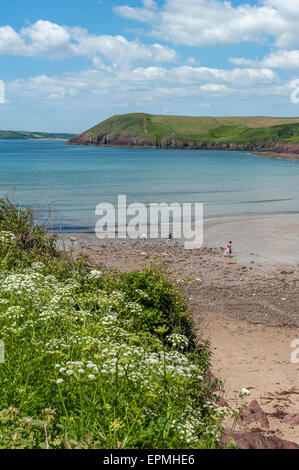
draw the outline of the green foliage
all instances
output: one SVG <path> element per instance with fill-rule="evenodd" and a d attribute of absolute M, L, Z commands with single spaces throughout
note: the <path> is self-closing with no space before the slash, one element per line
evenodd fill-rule
<path fill-rule="evenodd" d="M 186 335 L 193 340 L 191 319 L 186 312 L 186 304 L 185 297 L 169 279 L 166 274 L 160 270 L 159 265 L 155 265 L 142 271 L 134 271 L 122 276 L 122 288 L 132 300 L 140 303 L 143 307 L 143 314 L 139 317 L 136 325 L 139 328 L 153 332 L 157 331 L 159 333 L 164 330 L 164 336 L 170 331 L 179 332 Z"/>
<path fill-rule="evenodd" d="M 41 225 L 37 225 L 33 223 L 33 212 L 29 209 L 23 210 L 18 208 L 8 200 L 4 199 L 0 199 L 0 231 L 7 231 L 13 233 L 16 239 L 12 250 L 12 246 L 8 251 L 5 258 L 5 266 L 8 267 L 28 261 L 37 259 L 39 257 L 57 257 L 57 253 L 55 245 L 55 236 L 48 236 L 45 227 Z M 2 268 L 4 265 L 2 260 L 2 262 Z"/>
<path fill-rule="evenodd" d="M 0 338 L 5 344 L 5 362 L 0 365 L 0 448 L 218 448 L 221 434 L 220 419 L 232 411 L 212 403 L 211 387 L 203 377 L 209 363 L 210 352 L 207 345 L 196 345 L 184 295 L 177 285 L 172 283 L 158 265 L 144 270 L 123 274 L 97 266 L 82 258 L 76 260 L 56 252 L 55 240 L 47 235 L 45 228 L 33 225 L 32 212 L 18 209 L 7 201 L 1 201 L 0 218 Z"/>

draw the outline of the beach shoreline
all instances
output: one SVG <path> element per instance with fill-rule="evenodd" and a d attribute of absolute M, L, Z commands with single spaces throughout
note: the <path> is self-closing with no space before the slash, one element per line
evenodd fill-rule
<path fill-rule="evenodd" d="M 299 160 L 299 154 L 285 153 L 266 152 L 258 152 L 254 153 L 253 151 L 253 155 L 266 158 L 280 159 L 285 160 Z"/>
<path fill-rule="evenodd" d="M 299 255 L 298 250 L 299 214 L 278 214 L 206 219 L 204 223 L 204 243 L 201 249 L 185 250 L 181 240 L 174 240 L 169 248 L 166 240 L 98 239 L 94 233 L 59 233 L 58 240 L 60 249 L 68 251 L 72 245 L 73 256 L 86 255 L 92 261 L 108 268 L 123 271 L 142 269 L 154 262 L 160 263 L 174 281 L 184 282 L 187 286 L 189 306 L 199 340 L 206 339 L 210 341 L 213 354 L 211 367 L 214 374 L 224 381 L 224 398 L 232 406 L 237 406 L 238 390 L 242 387 L 250 388 L 252 400 L 256 398 L 267 414 L 270 424 L 269 428 L 262 429 L 263 433 L 299 442 L 299 426 L 292 426 L 283 419 L 289 414 L 298 413 L 299 377 L 298 365 L 291 363 L 291 342 L 299 337 Z M 224 258 L 224 248 L 229 240 L 233 240 L 233 258 Z"/>
<path fill-rule="evenodd" d="M 283 213 L 260 213 L 237 215 L 213 216 L 204 218 L 203 223 L 203 247 L 221 247 L 229 240 L 234 240 L 233 249 L 238 252 L 238 261 L 247 264 L 253 261 L 262 269 L 284 265 L 299 265 L 299 252 L 294 249 L 299 241 L 299 213 Z M 79 231 L 74 228 L 66 231 L 51 230 L 51 233 L 56 234 L 67 242 L 69 236 L 73 236 L 78 240 L 93 240 L 92 245 L 97 243 L 102 244 L 104 240 L 109 240 L 115 244 L 124 242 L 129 245 L 141 239 L 117 238 L 117 227 L 115 238 L 98 238 L 93 230 L 87 231 L 85 230 Z M 166 244 L 166 239 L 154 239 L 148 238 L 146 242 L 155 245 L 161 245 Z M 183 245 L 184 240 L 175 239 L 175 243 Z"/>

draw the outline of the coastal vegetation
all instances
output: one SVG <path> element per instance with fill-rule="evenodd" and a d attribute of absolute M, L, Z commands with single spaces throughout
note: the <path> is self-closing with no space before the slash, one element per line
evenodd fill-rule
<path fill-rule="evenodd" d="M 124 146 L 170 148 L 215 148 L 224 149 L 228 148 L 245 149 L 270 149 L 280 144 L 298 144 L 299 149 L 299 118 L 248 117 L 198 117 L 153 115 L 144 113 L 135 113 L 123 115 L 116 115 L 104 121 L 70 140 L 70 144 Z"/>
<path fill-rule="evenodd" d="M 44 226 L 33 224 L 33 213 L 29 210 L 21 210 L 6 200 L 0 200 L 0 337 L 4 356 L 0 365 L 0 448 L 216 448 L 220 446 L 222 418 L 235 413 L 227 407 L 219 404 L 205 375 L 210 359 L 209 345 L 198 341 L 194 334 L 182 282 L 175 284 L 157 263 L 146 269 L 123 274 L 92 263 L 86 258 L 74 257 L 72 248 L 66 253 L 57 251 L 55 236 L 49 235 Z M 217 386 L 222 383 L 216 379 Z"/>

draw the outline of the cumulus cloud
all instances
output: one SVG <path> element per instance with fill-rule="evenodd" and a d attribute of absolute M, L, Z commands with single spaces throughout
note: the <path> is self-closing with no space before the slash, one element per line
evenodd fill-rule
<path fill-rule="evenodd" d="M 150 0 L 142 0 L 143 7 L 136 7 L 138 8 L 128 6 L 126 5 L 113 8 L 115 12 L 129 19 L 137 20 L 143 22 L 156 22 L 156 13 L 157 5 L 154 1 Z"/>
<path fill-rule="evenodd" d="M 130 100 L 144 100 L 144 96 L 154 98 L 183 96 L 188 97 L 200 94 L 226 94 L 231 92 L 249 95 L 253 92 L 260 93 L 273 87 L 280 87 L 279 77 L 272 71 L 268 69 L 248 69 L 236 68 L 232 70 L 202 67 L 182 66 L 173 67 L 169 69 L 161 66 L 150 66 L 148 67 L 134 67 L 125 70 L 117 69 L 90 70 L 78 73 L 67 73 L 51 77 L 45 75 L 14 81 L 7 84 L 8 93 L 12 96 L 19 96 L 48 101 L 64 100 L 64 103 L 73 100 L 83 99 L 86 107 L 89 97 L 92 104 L 95 97 L 107 97 L 120 103 L 122 98 L 130 97 Z"/>
<path fill-rule="evenodd" d="M 175 50 L 157 43 L 148 45 L 144 45 L 140 40 L 129 41 L 124 37 L 120 35 L 115 36 L 109 35 L 91 35 L 84 28 L 62 26 L 43 20 L 39 20 L 28 27 L 24 28 L 18 33 L 10 26 L 6 26 L 0 27 L 0 55 L 15 55 L 58 58 L 62 58 L 74 56 L 82 56 L 94 60 L 96 64 L 101 62 L 100 57 L 104 57 L 113 63 L 125 63 L 138 61 L 169 62 L 175 61 L 177 57 Z M 147 3 L 147 9 L 151 4 Z"/>
<path fill-rule="evenodd" d="M 51 22 L 40 20 L 28 27 L 20 30 L 20 37 L 23 41 L 28 54 L 40 56 L 47 54 L 49 52 L 53 55 L 59 55 L 61 50 L 63 55 L 68 55 L 71 51 L 72 46 L 70 42 L 71 40 L 71 34 L 67 29 Z"/>
<path fill-rule="evenodd" d="M 231 89 L 225 85 L 215 84 L 205 84 L 200 87 L 200 90 L 206 92 L 210 93 L 219 94 L 227 93 L 233 91 L 232 89 Z"/>
<path fill-rule="evenodd" d="M 6 103 L 5 102 L 5 86 L 3 81 L 1 79 L 0 82 L 0 104 Z"/>
<path fill-rule="evenodd" d="M 5 54 L 9 55 L 18 54 L 25 54 L 25 45 L 23 40 L 18 33 L 16 33 L 14 29 L 10 26 L 4 26 L 0 28 L 0 54 Z"/>
<path fill-rule="evenodd" d="M 90 60 L 94 68 L 78 73 L 66 73 L 51 76 L 43 75 L 7 83 L 7 97 L 26 97 L 39 102 L 52 102 L 63 105 L 82 102 L 86 106 L 95 106 L 104 102 L 120 107 L 133 100 L 146 106 L 153 100 L 168 105 L 184 99 L 192 101 L 204 96 L 211 98 L 229 95 L 247 97 L 257 94 L 285 94 L 287 87 L 273 69 L 279 68 L 292 69 L 299 68 L 299 50 L 282 47 L 268 54 L 261 61 L 242 58 L 231 58 L 232 68 L 205 67 L 193 57 L 185 58 L 184 65 L 180 65 L 176 51 L 172 48 L 163 44 L 162 40 L 194 46 L 205 46 L 246 41 L 263 41 L 270 35 L 278 45 L 286 41 L 286 33 L 293 34 L 292 26 L 298 16 L 299 0 L 292 0 L 282 5 L 280 0 L 264 0 L 255 6 L 245 4 L 234 6 L 229 2 L 217 0 L 166 0 L 163 5 L 152 0 L 143 0 L 137 8 L 124 5 L 114 9 L 119 15 L 151 24 L 151 34 L 163 39 L 146 45 L 140 39 L 130 40 L 121 35 L 101 35 L 91 34 L 84 28 L 63 26 L 42 19 L 16 32 L 11 26 L 0 27 L 0 55 L 19 55 L 31 57 L 48 57 L 52 59 L 70 57 L 84 57 Z"/>
<path fill-rule="evenodd" d="M 275 68 L 282 69 L 290 70 L 295 69 L 299 69 L 299 50 L 277 50 L 272 52 L 267 55 L 261 60 L 254 60 L 242 58 L 231 58 L 229 59 L 231 63 L 238 66 L 261 67 Z"/>
<path fill-rule="evenodd" d="M 298 27 L 299 11 L 299 0 L 290 0 L 286 1 L 278 0 L 263 0 L 256 5 L 244 4 L 233 6 L 231 2 L 218 0 L 165 0 L 164 4 L 155 11 L 144 2 L 141 8 L 130 7 L 126 5 L 115 7 L 115 12 L 124 17 L 148 23 L 152 26 L 152 34 L 159 37 L 177 44 L 182 44 L 194 46 L 204 46 L 228 44 L 244 42 L 260 42 L 272 38 L 276 46 L 282 48 L 292 48 L 299 45 Z"/>

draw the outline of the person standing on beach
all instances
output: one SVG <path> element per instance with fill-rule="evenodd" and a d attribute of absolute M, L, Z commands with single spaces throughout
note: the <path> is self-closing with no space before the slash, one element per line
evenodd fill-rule
<path fill-rule="evenodd" d="M 167 246 L 171 246 L 171 241 L 173 237 L 173 233 L 171 232 L 169 232 L 167 243 Z"/>
<path fill-rule="evenodd" d="M 225 256 L 227 257 L 231 257 L 232 255 L 232 241 L 229 241 L 228 245 L 225 251 Z"/>
<path fill-rule="evenodd" d="M 230 241 L 224 251 L 224 257 L 231 257 L 232 249 L 232 242 Z"/>

